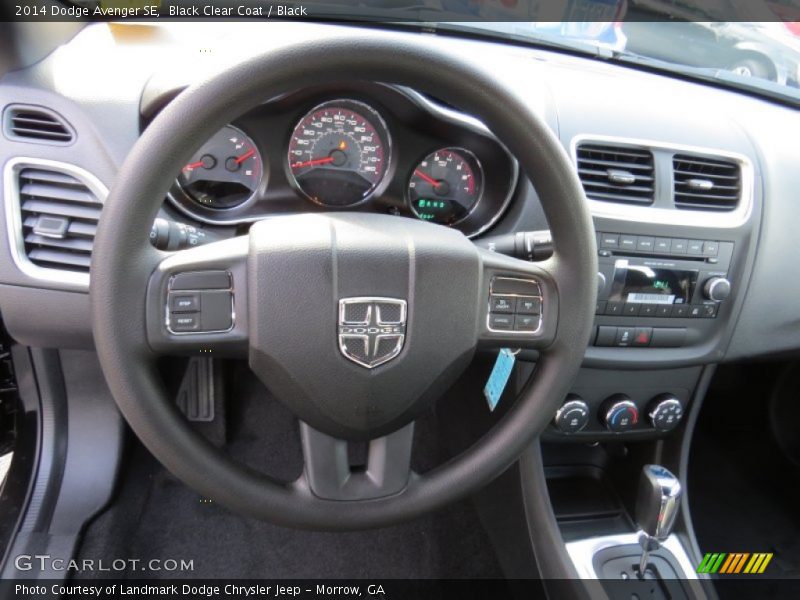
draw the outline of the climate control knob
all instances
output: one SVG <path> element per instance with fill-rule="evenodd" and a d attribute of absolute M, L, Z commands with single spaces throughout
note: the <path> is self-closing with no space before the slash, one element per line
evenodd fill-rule
<path fill-rule="evenodd" d="M 672 394 L 664 394 L 654 398 L 648 408 L 648 417 L 652 425 L 656 430 L 664 432 L 670 431 L 678 425 L 683 415 L 683 406 L 680 400 Z"/>
<path fill-rule="evenodd" d="M 572 434 L 581 431 L 588 424 L 590 412 L 589 407 L 585 401 L 576 395 L 570 393 L 567 397 L 565 402 L 556 413 L 553 423 L 556 428 L 563 433 Z"/>
<path fill-rule="evenodd" d="M 731 292 L 731 286 L 730 281 L 723 277 L 710 277 L 705 283 L 703 289 L 703 293 L 706 299 L 711 300 L 716 302 L 720 302 L 728 298 Z"/>
<path fill-rule="evenodd" d="M 602 422 L 608 430 L 617 433 L 622 433 L 630 430 L 639 422 L 639 412 L 635 403 L 627 396 L 623 394 L 617 394 L 607 399 L 604 404 L 604 411 L 602 411 Z"/>

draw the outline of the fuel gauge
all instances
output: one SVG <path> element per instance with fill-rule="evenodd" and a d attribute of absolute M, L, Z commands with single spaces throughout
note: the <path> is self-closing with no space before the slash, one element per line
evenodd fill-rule
<path fill-rule="evenodd" d="M 456 147 L 438 149 L 424 158 L 413 171 L 408 184 L 408 194 L 411 211 L 420 219 L 448 225 L 455 224 L 469 215 L 481 198 L 483 191 L 483 170 L 478 160 L 473 153 L 465 149 Z"/>

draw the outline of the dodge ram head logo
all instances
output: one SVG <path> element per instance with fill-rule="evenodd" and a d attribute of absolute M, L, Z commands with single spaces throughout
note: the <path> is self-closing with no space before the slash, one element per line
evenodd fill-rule
<path fill-rule="evenodd" d="M 339 347 L 343 355 L 350 360 L 362 366 L 370 369 L 385 363 L 397 356 L 403 348 L 406 326 L 406 301 L 392 298 L 372 297 L 343 298 L 339 302 L 338 333 Z"/>

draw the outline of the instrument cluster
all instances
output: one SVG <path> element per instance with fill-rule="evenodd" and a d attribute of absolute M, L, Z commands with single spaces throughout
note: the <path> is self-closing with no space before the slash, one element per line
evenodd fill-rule
<path fill-rule="evenodd" d="M 517 181 L 517 164 L 506 150 L 479 121 L 411 90 L 380 84 L 356 84 L 346 89 L 309 88 L 265 103 L 224 127 L 196 151 L 178 175 L 168 198 L 180 211 L 201 222 L 220 225 L 245 224 L 274 214 L 328 210 L 355 210 L 390 213 L 458 228 L 470 237 L 480 234 L 497 221 L 511 200 Z"/>

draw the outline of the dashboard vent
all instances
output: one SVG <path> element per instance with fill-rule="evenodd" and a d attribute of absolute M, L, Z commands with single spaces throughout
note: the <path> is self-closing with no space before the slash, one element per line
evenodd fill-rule
<path fill-rule="evenodd" d="M 60 115 L 42 107 L 13 105 L 5 109 L 4 128 L 6 138 L 66 145 L 71 143 L 74 139 L 74 132 L 64 119 Z"/>
<path fill-rule="evenodd" d="M 653 155 L 649 150 L 632 147 L 592 143 L 577 146 L 577 163 L 578 173 L 587 197 L 594 200 L 622 203 L 652 204 L 654 200 L 654 162 Z"/>
<path fill-rule="evenodd" d="M 685 154 L 676 154 L 673 158 L 674 180 L 674 196 L 676 208 L 689 209 L 731 211 L 737 207 L 741 194 L 741 170 L 738 163 L 730 160 L 717 159 Z"/>
<path fill-rule="evenodd" d="M 92 246 L 103 204 L 101 199 L 81 181 L 72 175 L 62 171 L 40 167 L 25 167 L 18 172 L 18 184 L 21 222 L 25 253 L 31 263 L 41 267 L 81 273 L 89 273 Z"/>

